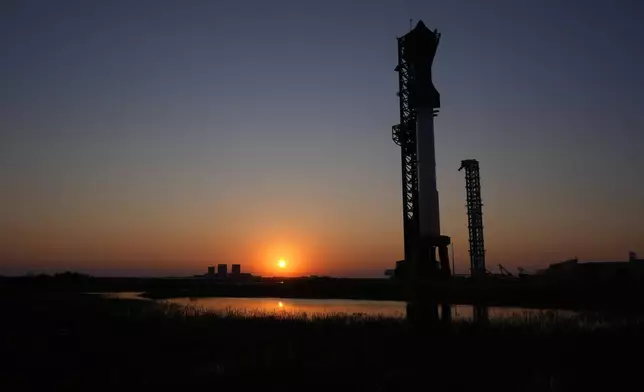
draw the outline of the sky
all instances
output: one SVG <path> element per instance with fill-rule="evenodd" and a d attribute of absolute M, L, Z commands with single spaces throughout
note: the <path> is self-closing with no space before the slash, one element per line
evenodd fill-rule
<path fill-rule="evenodd" d="M 435 124 L 442 232 L 453 237 L 456 273 L 466 273 L 469 264 L 463 171 L 458 173 L 461 159 L 476 158 L 480 163 L 488 269 L 500 263 L 507 267 L 537 268 L 576 256 L 581 260 L 626 260 L 628 250 L 644 252 L 644 23 L 644 4 L 638 1 L 390 0 L 235 0 L 207 1 L 187 0 L 89 1 L 7 0 L 0 5 L 0 275 L 72 270 L 99 275 L 179 275 L 204 273 L 208 264 L 241 263 L 244 271 L 264 275 L 379 276 L 403 257 L 400 151 L 391 139 L 391 126 L 399 122 L 396 38 L 408 32 L 411 18 L 443 33 L 432 74 L 443 103 Z M 284 272 L 275 269 L 281 257 L 289 263 Z"/>

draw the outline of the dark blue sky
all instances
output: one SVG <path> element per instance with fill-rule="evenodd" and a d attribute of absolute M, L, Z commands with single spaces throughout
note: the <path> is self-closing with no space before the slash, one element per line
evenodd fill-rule
<path fill-rule="evenodd" d="M 443 230 L 456 243 L 457 269 L 467 269 L 463 173 L 456 172 L 462 158 L 477 158 L 481 163 L 488 263 L 533 267 L 573 256 L 585 259 L 625 259 L 628 249 L 644 251 L 644 117 L 644 5 L 637 1 L 182 1 L 4 1 L 0 7 L 0 236 L 0 272 L 70 268 L 103 273 L 155 273 L 199 271 L 208 262 L 242 262 L 253 272 L 268 273 L 279 256 L 291 259 L 294 274 L 378 275 L 402 255 L 399 149 L 391 141 L 391 126 L 398 122 L 396 38 L 409 30 L 409 18 L 420 19 L 443 34 L 435 65 L 435 83 L 442 96 L 442 108 L 436 124 L 437 165 Z"/>

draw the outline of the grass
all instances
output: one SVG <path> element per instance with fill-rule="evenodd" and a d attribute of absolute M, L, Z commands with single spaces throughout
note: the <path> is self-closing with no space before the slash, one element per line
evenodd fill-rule
<path fill-rule="evenodd" d="M 252 322 L 260 320 L 282 320 L 286 322 L 343 324 L 355 324 L 366 326 L 373 324 L 404 325 L 408 322 L 402 318 L 358 313 L 351 314 L 341 313 L 319 313 L 268 311 L 256 309 L 242 310 L 237 308 L 229 307 L 221 311 L 215 311 L 199 305 L 179 305 L 161 301 L 155 304 L 156 310 L 162 312 L 166 318 L 181 318 L 194 317 L 207 318 L 212 321 L 225 319 Z M 597 312 L 591 313 L 582 313 L 578 315 L 568 315 L 552 310 L 543 310 L 535 312 L 526 312 L 500 318 L 493 318 L 489 321 L 489 325 L 494 328 L 517 328 L 534 333 L 548 333 L 564 329 L 571 329 L 577 331 L 590 331 L 602 329 L 629 328 L 636 328 L 644 324 L 644 318 L 613 318 Z M 474 321 L 470 319 L 455 319 L 450 322 L 450 328 L 460 328 L 473 325 Z"/>
<path fill-rule="evenodd" d="M 354 315 L 262 314 L 236 311 L 208 312 L 199 308 L 132 300 L 103 299 L 97 296 L 51 294 L 0 296 L 0 307 L 4 316 L 0 325 L 0 347 L 2 358 L 11 358 L 0 370 L 3 385 L 20 385 L 20 390 L 42 388 L 57 389 L 79 387 L 92 390 L 125 388 L 164 389 L 173 386 L 184 388 L 203 387 L 221 390 L 359 390 L 403 390 L 425 385 L 424 389 L 447 390 L 573 390 L 603 388 L 618 390 L 637 375 L 628 371 L 638 365 L 626 355 L 638 354 L 644 332 L 640 322 L 616 323 L 561 317 L 549 312 L 483 323 L 463 322 L 414 324 L 401 319 Z"/>

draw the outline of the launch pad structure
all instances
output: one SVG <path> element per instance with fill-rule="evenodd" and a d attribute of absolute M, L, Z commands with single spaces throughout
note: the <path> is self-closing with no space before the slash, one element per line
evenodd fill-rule
<path fill-rule="evenodd" d="M 447 248 L 450 243 L 450 238 L 440 234 L 439 201 L 436 180 L 435 146 L 434 139 L 434 120 L 440 107 L 440 95 L 433 84 L 431 68 L 440 39 L 440 33 L 428 29 L 420 20 L 411 31 L 398 39 L 398 64 L 396 68 L 399 78 L 399 89 L 400 123 L 392 127 L 392 139 L 401 149 L 404 246 L 404 260 L 397 263 L 396 276 L 409 277 L 416 279 L 433 278 L 451 275 Z"/>
<path fill-rule="evenodd" d="M 476 277 L 485 276 L 486 272 L 485 253 L 483 231 L 483 220 L 482 207 L 479 162 L 474 159 L 462 160 L 459 171 L 465 169 L 466 192 L 468 221 L 470 262 L 471 276 Z"/>

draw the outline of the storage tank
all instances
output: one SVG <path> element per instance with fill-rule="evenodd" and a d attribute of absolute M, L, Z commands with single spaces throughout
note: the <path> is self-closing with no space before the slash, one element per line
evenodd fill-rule
<path fill-rule="evenodd" d="M 225 278 L 227 275 L 227 264 L 218 264 L 217 269 L 217 276 Z"/>

